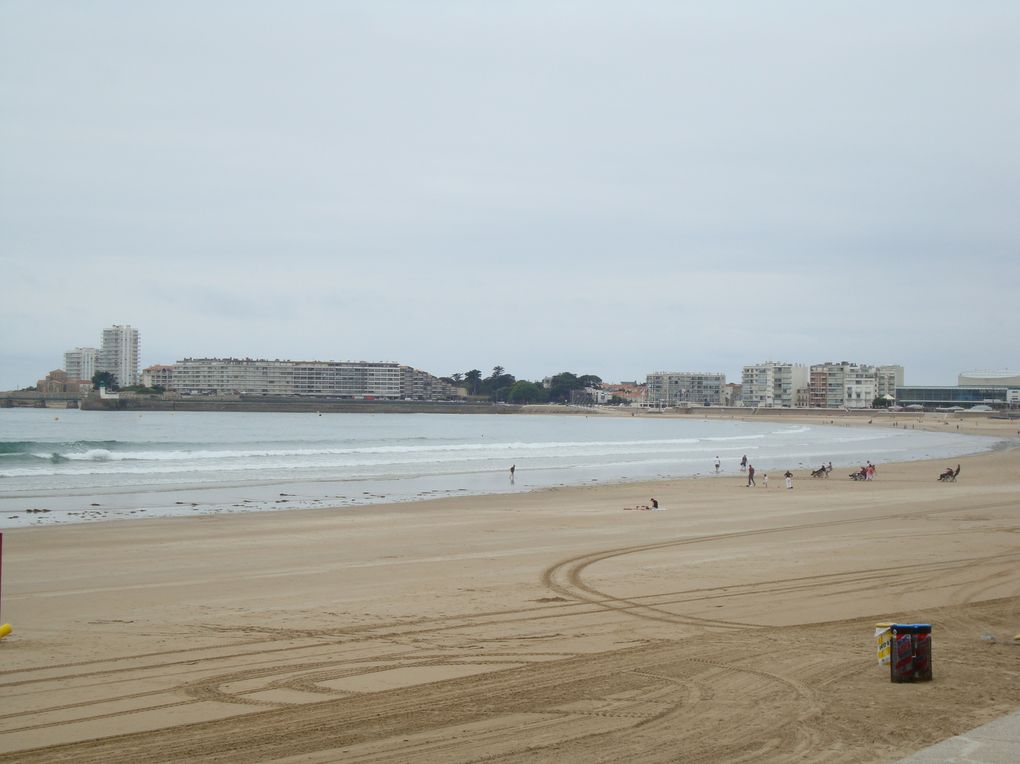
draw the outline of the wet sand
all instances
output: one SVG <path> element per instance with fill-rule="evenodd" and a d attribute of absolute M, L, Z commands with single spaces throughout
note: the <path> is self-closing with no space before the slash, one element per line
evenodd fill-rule
<path fill-rule="evenodd" d="M 442 762 L 889 761 L 1020 708 L 1020 643 L 1020 450 L 961 458 L 961 478 L 955 485 L 935 481 L 944 463 L 880 464 L 876 481 L 856 484 L 840 473 L 818 480 L 798 471 L 792 491 L 775 474 L 768 488 L 747 489 L 741 476 L 459 498 L 400 505 L 144 520 L 9 530 L 4 534 L 2 618 L 16 630 L 0 643 L 0 760 L 33 761 Z M 873 623 L 888 620 L 932 622 L 935 681 L 893 685 L 874 657 Z M 1020 424 L 970 420 L 968 432 L 1009 436 Z M 628 510 L 654 497 L 665 511 Z"/>

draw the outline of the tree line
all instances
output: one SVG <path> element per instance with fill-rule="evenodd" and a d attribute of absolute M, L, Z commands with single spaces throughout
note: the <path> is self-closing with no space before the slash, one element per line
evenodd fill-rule
<path fill-rule="evenodd" d="M 591 374 L 577 375 L 571 372 L 562 372 L 551 377 L 547 388 L 543 383 L 516 379 L 514 375 L 507 373 L 503 366 L 494 366 L 489 377 L 483 377 L 483 372 L 478 369 L 455 373 L 443 378 L 447 382 L 466 389 L 469 396 L 486 398 L 493 401 L 521 404 L 542 403 L 568 403 L 571 399 L 571 392 L 588 388 L 600 389 L 602 384 L 601 378 Z"/>

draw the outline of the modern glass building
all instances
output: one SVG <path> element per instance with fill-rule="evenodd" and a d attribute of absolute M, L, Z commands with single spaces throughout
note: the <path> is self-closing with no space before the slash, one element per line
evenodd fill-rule
<path fill-rule="evenodd" d="M 998 408 L 1020 404 L 1020 387 L 1014 388 L 1003 386 L 905 386 L 896 388 L 896 404 L 901 406 L 920 405 L 933 408 L 951 406 L 969 407 L 976 405 L 987 405 Z"/>

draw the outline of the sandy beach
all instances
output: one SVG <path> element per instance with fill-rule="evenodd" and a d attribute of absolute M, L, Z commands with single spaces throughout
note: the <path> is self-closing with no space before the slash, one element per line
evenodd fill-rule
<path fill-rule="evenodd" d="M 852 483 L 841 470 L 822 480 L 798 471 L 791 491 L 773 474 L 768 488 L 746 488 L 744 476 L 583 487 L 395 505 L 26 528 L 4 532 L 2 618 L 15 632 L 0 642 L 0 761 L 571 762 L 891 761 L 1020 708 L 1020 494 L 1020 449 L 962 458 L 958 483 L 936 482 L 944 463 L 881 464 L 874 482 Z M 873 627 L 879 620 L 932 623 L 934 682 L 894 685 L 875 659 Z M 1016 438 L 1017 423 L 979 418 L 900 418 L 921 426 Z M 654 495 L 664 512 L 641 511 Z"/>

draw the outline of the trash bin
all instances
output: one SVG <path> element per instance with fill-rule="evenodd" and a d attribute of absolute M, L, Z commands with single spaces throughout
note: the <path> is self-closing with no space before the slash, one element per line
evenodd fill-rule
<path fill-rule="evenodd" d="M 917 628 L 914 637 L 914 681 L 932 681 L 931 644 L 931 626 L 927 624 L 916 624 Z"/>
<path fill-rule="evenodd" d="M 892 624 L 890 628 L 891 635 L 890 678 L 892 682 L 930 681 L 932 677 L 931 644 L 931 624 Z"/>

